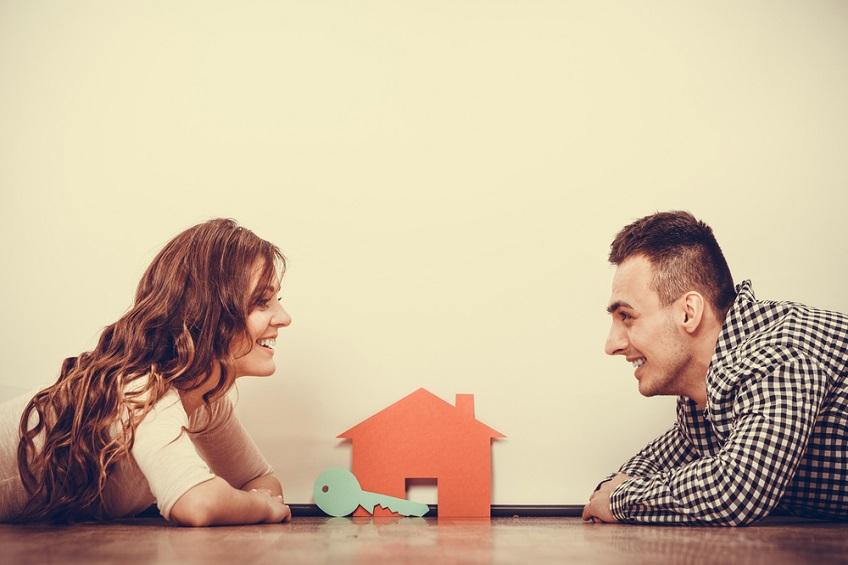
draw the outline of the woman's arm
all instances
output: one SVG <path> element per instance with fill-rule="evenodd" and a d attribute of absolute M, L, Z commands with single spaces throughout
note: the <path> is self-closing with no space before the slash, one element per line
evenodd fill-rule
<path fill-rule="evenodd" d="M 282 485 L 273 472 L 247 482 L 240 489 L 244 491 L 257 490 L 264 490 L 270 492 L 271 495 L 283 497 Z"/>
<path fill-rule="evenodd" d="M 290 509 L 278 497 L 266 494 L 260 491 L 246 492 L 232 487 L 219 476 L 191 488 L 177 500 L 170 512 L 170 519 L 182 526 L 200 526 L 277 523 L 290 519 Z"/>
<path fill-rule="evenodd" d="M 232 402 L 229 397 L 224 397 L 212 405 L 211 424 L 207 429 L 191 436 L 197 450 L 208 464 L 212 472 L 240 490 L 249 491 L 253 489 L 266 491 L 273 495 L 281 496 L 283 492 L 279 481 L 274 474 L 272 468 L 235 415 Z"/>

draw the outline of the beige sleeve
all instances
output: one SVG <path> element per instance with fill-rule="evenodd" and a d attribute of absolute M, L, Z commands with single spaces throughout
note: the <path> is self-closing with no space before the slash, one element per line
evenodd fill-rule
<path fill-rule="evenodd" d="M 214 477 L 207 464 L 198 453 L 190 437 L 182 430 L 188 427 L 188 417 L 182 405 L 178 392 L 172 389 L 162 397 L 136 428 L 132 450 L 132 455 L 146 479 L 162 516 L 168 519 L 173 506 L 180 497 L 191 488 Z"/>
<path fill-rule="evenodd" d="M 224 397 L 213 404 L 211 417 L 212 423 L 207 430 L 191 435 L 199 452 L 207 462 L 215 474 L 225 479 L 233 487 L 239 489 L 253 479 L 272 473 L 273 470 L 235 415 L 232 402 L 229 397 Z"/>

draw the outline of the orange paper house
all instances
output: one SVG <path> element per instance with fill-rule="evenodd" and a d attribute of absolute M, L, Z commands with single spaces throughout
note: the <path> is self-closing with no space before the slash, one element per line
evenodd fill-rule
<path fill-rule="evenodd" d="M 435 479 L 438 493 L 438 516 L 443 517 L 490 517 L 492 469 L 491 460 L 491 440 L 506 436 L 474 419 L 474 397 L 470 394 L 457 394 L 455 406 L 421 388 L 338 436 L 352 441 L 352 471 L 359 481 L 363 490 L 402 498 L 406 498 L 406 479 Z M 377 506 L 374 516 L 393 514 Z M 353 515 L 369 515 L 363 509 L 359 508 Z"/>

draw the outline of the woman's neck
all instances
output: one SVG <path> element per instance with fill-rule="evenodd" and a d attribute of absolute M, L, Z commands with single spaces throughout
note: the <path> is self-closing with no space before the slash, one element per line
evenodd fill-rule
<path fill-rule="evenodd" d="M 221 370 L 219 365 L 216 362 L 211 373 L 207 375 L 202 375 L 196 379 L 202 383 L 198 387 L 186 390 L 179 390 L 180 399 L 184 409 L 189 417 L 204 403 L 203 396 L 217 385 Z"/>

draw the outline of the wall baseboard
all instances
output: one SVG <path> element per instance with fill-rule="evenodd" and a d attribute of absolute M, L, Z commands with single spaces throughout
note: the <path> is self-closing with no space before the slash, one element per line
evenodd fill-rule
<path fill-rule="evenodd" d="M 583 505 L 491 505 L 491 517 L 581 517 Z M 328 516 L 315 504 L 289 504 L 293 517 L 323 517 Z M 145 510 L 135 517 L 158 517 L 160 514 L 155 504 Z M 428 505 L 431 511 L 426 516 L 433 517 L 438 515 L 438 505 Z"/>
<path fill-rule="evenodd" d="M 578 517 L 582 515 L 583 505 L 491 505 L 491 517 Z M 293 517 L 326 516 L 315 504 L 289 504 Z M 430 517 L 438 515 L 438 505 L 429 505 L 430 511 L 426 516 Z"/>

